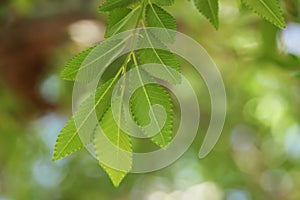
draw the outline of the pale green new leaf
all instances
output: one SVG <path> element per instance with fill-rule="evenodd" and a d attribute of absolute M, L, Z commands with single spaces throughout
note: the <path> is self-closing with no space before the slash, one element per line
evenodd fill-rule
<path fill-rule="evenodd" d="M 114 9 L 119 8 L 123 8 L 128 6 L 138 1 L 139 0 L 106 0 L 98 9 L 99 12 L 108 11 L 112 11 Z"/>
<path fill-rule="evenodd" d="M 143 128 L 151 123 L 156 127 L 153 129 L 159 130 L 156 135 L 150 138 L 154 143 L 163 148 L 167 146 L 172 139 L 173 127 L 173 117 L 174 115 L 173 110 L 173 106 L 171 98 L 167 91 L 164 88 L 157 84 L 147 84 L 137 89 L 132 96 L 130 103 L 131 112 L 135 121 Z M 166 119 L 165 123 L 161 126 L 161 117 L 162 113 L 156 113 L 152 106 L 157 104 L 160 105 L 165 109 L 166 115 Z M 145 76 L 143 71 L 139 69 L 139 78 L 141 83 L 145 82 Z M 152 115 L 152 123 L 150 117 Z M 147 135 L 149 133 L 144 133 Z"/>
<path fill-rule="evenodd" d="M 105 35 L 106 38 L 111 37 L 111 36 L 124 31 L 127 30 L 133 29 L 135 26 L 139 17 L 140 13 L 140 7 L 136 7 L 136 8 L 132 10 L 128 8 L 122 8 L 114 9 L 114 10 L 110 12 L 108 19 L 107 27 Z"/>
<path fill-rule="evenodd" d="M 279 1 L 277 0 L 242 0 L 242 2 L 260 16 L 267 20 L 273 24 L 280 28 L 285 28 L 286 24 L 281 10 L 279 5 Z"/>
<path fill-rule="evenodd" d="M 52 160 L 54 160 L 55 161 L 65 157 L 79 150 L 83 147 L 83 144 L 78 134 L 76 129 L 76 125 L 74 120 L 73 117 L 72 117 L 61 131 L 58 136 L 54 149 L 54 154 Z"/>
<path fill-rule="evenodd" d="M 194 3 L 200 13 L 202 13 L 213 25 L 216 29 L 218 29 L 219 23 L 219 9 L 218 0 L 194 0 Z"/>
<path fill-rule="evenodd" d="M 151 27 L 156 27 L 169 29 L 174 30 L 176 30 L 176 21 L 173 16 L 163 9 L 155 4 L 148 4 L 146 8 L 145 15 L 146 21 L 148 26 Z"/>
<path fill-rule="evenodd" d="M 123 132 L 118 126 L 116 122 L 113 117 L 112 109 L 110 107 L 105 114 L 100 122 L 100 126 L 103 134 L 96 132 L 93 143 L 94 143 L 94 147 L 99 164 L 106 172 L 109 176 L 113 183 L 115 187 L 118 187 L 121 182 L 130 170 L 132 165 L 132 148 L 131 143 L 130 136 Z M 104 163 L 111 163 L 115 166 L 113 168 Z M 114 145 L 113 149 L 110 145 Z M 108 140 L 107 142 L 106 137 Z"/>
<path fill-rule="evenodd" d="M 82 139 L 84 138 L 79 136 L 79 131 L 86 131 L 85 139 L 86 137 L 87 139 L 86 143 L 90 142 L 89 140 L 92 136 L 93 131 L 97 124 L 93 124 L 93 117 L 91 114 L 91 104 L 93 104 L 95 109 L 96 115 L 100 120 L 107 109 L 110 105 L 110 101 L 112 93 L 113 85 L 114 85 L 113 81 L 109 81 L 98 88 L 95 94 L 87 98 L 81 105 L 75 113 L 73 117 L 68 121 L 66 125 L 61 131 L 58 136 L 55 146 L 54 151 L 53 160 L 58 160 L 76 151 L 81 149 L 83 146 L 83 142 Z"/>

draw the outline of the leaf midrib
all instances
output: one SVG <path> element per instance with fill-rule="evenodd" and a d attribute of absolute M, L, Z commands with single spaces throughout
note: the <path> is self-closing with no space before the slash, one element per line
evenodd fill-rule
<path fill-rule="evenodd" d="M 88 63 L 85 63 L 87 64 L 81 66 L 78 70 L 74 71 L 73 74 L 78 73 L 78 71 L 83 69 L 87 67 L 91 64 L 92 64 L 103 57 L 110 53 L 114 50 L 118 48 L 120 46 L 131 37 L 133 36 L 131 35 L 127 37 L 115 46 L 109 50 L 107 51 L 103 54 L 97 58 L 93 60 Z"/>
<path fill-rule="evenodd" d="M 163 23 L 160 19 L 151 2 L 150 4 L 149 4 L 151 8 L 154 13 L 154 14 L 158 20 L 160 24 L 161 24 L 164 29 L 168 29 Z M 166 31 L 169 38 L 172 40 L 172 38 L 168 31 Z"/>
<path fill-rule="evenodd" d="M 259 0 L 264 7 L 272 14 L 270 15 L 274 15 L 273 16 L 282 27 L 282 25 L 281 19 L 278 18 L 278 17 L 272 10 L 263 0 Z"/>
<path fill-rule="evenodd" d="M 132 11 L 125 16 L 127 17 L 125 17 L 111 28 L 116 28 L 114 27 L 118 26 L 116 30 L 111 34 L 114 35 L 130 20 L 132 19 L 130 17 L 142 6 L 137 6 L 135 9 L 131 10 Z"/>
<path fill-rule="evenodd" d="M 111 87 L 114 83 L 119 74 L 120 74 L 121 70 L 119 70 L 116 76 L 109 85 L 99 99 L 96 103 L 97 104 L 94 104 L 93 108 L 84 119 L 82 123 L 80 125 L 76 131 L 64 146 L 60 152 L 57 157 L 60 157 L 64 151 L 77 134 L 80 130 L 85 122 L 86 122 L 88 118 L 104 97 L 110 89 Z M 75 125 L 76 128 L 76 122 L 74 121 Z M 75 120 L 76 119 L 72 119 L 74 120 Z"/>
<path fill-rule="evenodd" d="M 216 26 L 218 26 L 217 23 L 216 14 L 213 9 L 212 6 L 211 1 L 209 0 L 207 0 L 208 2 L 209 7 L 212 14 L 212 16 Z"/>
<path fill-rule="evenodd" d="M 161 64 L 162 64 L 168 73 L 172 78 L 174 81 L 175 82 L 177 81 L 176 77 L 173 76 L 173 75 L 166 66 L 166 65 L 163 61 L 158 54 L 151 41 L 147 32 L 146 30 L 145 32 L 146 36 L 148 41 L 149 41 L 150 45 L 154 52 L 156 56 L 159 60 Z"/>
<path fill-rule="evenodd" d="M 143 81 L 139 70 L 139 66 L 136 66 L 137 68 L 138 75 L 140 82 L 141 80 L 143 91 L 146 97 L 148 105 L 149 105 L 149 108 L 151 113 L 154 117 L 155 123 L 158 128 L 159 128 L 159 124 L 153 112 L 152 105 L 149 97 L 145 87 L 143 84 Z M 159 131 L 159 134 L 163 142 L 163 146 L 165 146 L 166 142 L 162 134 L 162 131 Z"/>

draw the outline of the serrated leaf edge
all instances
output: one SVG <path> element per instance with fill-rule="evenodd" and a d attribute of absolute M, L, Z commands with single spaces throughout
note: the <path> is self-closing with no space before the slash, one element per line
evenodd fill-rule
<path fill-rule="evenodd" d="M 284 19 L 282 11 L 278 1 L 276 5 L 279 10 L 280 14 L 279 18 L 273 11 L 272 13 L 272 11 L 267 5 L 266 7 L 263 1 L 259 0 L 270 12 L 276 19 L 277 17 L 278 22 L 274 21 L 268 17 L 267 17 L 256 11 L 253 7 L 243 0 L 242 1 L 242 3 L 245 5 L 255 13 L 264 19 L 268 21 L 274 25 L 280 28 L 284 28 L 286 27 L 286 23 Z"/>
<path fill-rule="evenodd" d="M 150 138 L 151 142 L 152 141 L 160 147 L 164 149 L 166 149 L 168 145 L 170 142 L 159 143 L 152 138 L 155 137 L 158 133 L 164 142 L 166 140 L 162 134 L 161 129 L 156 135 Z M 131 111 L 131 114 L 133 119 L 141 129 L 142 130 L 144 130 L 143 126 L 139 123 L 136 115 Z M 173 105 L 171 102 L 171 106 L 170 110 L 166 110 L 167 113 L 172 113 L 169 116 L 169 117 L 173 124 L 174 115 L 173 112 Z M 161 85 L 157 84 L 157 86 L 161 87 L 163 92 L 166 94 L 167 94 L 168 98 L 169 101 L 172 102 L 171 96 L 169 94 Z M 167 135 L 170 136 L 166 139 L 168 139 L 168 142 L 172 137 L 173 130 L 170 131 L 169 130 Z M 130 101 L 130 107 L 132 108 L 133 103 L 134 102 Z M 149 107 L 151 108 L 151 102 Z M 173 128 L 173 125 L 171 125 L 171 128 Z M 146 71 L 145 73 L 147 73 Z M 148 102 L 149 104 L 149 101 Z"/>
<path fill-rule="evenodd" d="M 131 21 L 131 18 L 136 11 L 138 11 L 139 8 L 140 10 L 140 6 L 139 6 L 134 9 L 130 9 L 128 8 L 130 11 L 125 17 L 116 24 L 111 27 L 112 28 L 117 26 L 118 27 L 112 34 L 108 34 L 106 31 L 105 35 L 105 39 L 106 38 L 110 37 L 116 34 L 130 19 Z M 119 9 L 127 9 L 125 8 L 116 8 Z M 118 24 L 121 23 L 121 25 Z"/>
<path fill-rule="evenodd" d="M 216 20 L 216 23 L 210 18 L 203 13 L 203 9 L 199 5 L 195 3 L 195 0 L 194 0 L 194 4 L 198 10 L 202 15 L 203 16 L 216 28 L 217 31 L 219 27 L 219 14 L 217 11 L 216 15 L 218 17 L 214 20 Z M 207 0 L 210 8 L 210 12 L 213 13 L 214 13 L 213 9 L 212 8 L 210 0 Z M 219 3 L 217 0 L 217 10 L 219 10 Z M 215 18 L 214 16 L 213 14 L 213 18 Z"/>
<path fill-rule="evenodd" d="M 98 164 L 102 167 L 104 171 L 109 177 L 109 178 L 113 184 L 115 186 L 113 187 L 118 187 L 120 184 L 124 179 L 128 172 L 124 171 L 117 170 L 109 167 L 102 163 L 98 161 Z M 123 172 L 120 180 L 116 180 L 114 177 L 107 169 L 111 169 L 115 170 L 119 172 Z M 105 112 L 102 117 L 99 121 L 99 125 L 103 119 L 105 115 L 109 111 L 110 107 L 105 111 Z M 99 155 L 97 155 L 97 151 L 95 151 L 96 157 L 99 157 Z M 96 149 L 97 149 L 95 145 L 95 142 L 93 142 L 95 150 Z M 130 146 L 132 149 L 132 143 L 130 140 Z M 95 141 L 95 138 L 92 140 Z"/>
<path fill-rule="evenodd" d="M 75 149 L 73 151 L 69 151 L 63 154 L 59 153 L 61 154 L 57 154 L 57 149 L 58 143 L 60 139 L 59 137 L 58 137 L 55 144 L 54 151 L 52 159 L 52 161 L 56 161 L 61 159 L 79 150 L 83 148 L 83 145 L 81 141 L 79 142 L 81 142 L 81 146 L 77 148 L 73 148 Z M 68 144 L 76 137 L 77 133 L 76 131 L 72 136 L 70 140 L 69 139 Z M 66 145 L 65 144 L 64 149 L 68 146 Z M 64 151 L 59 151 L 62 152 Z"/>
<path fill-rule="evenodd" d="M 77 59 L 83 55 L 84 54 L 88 52 L 90 52 L 98 46 L 96 45 L 94 46 L 93 46 L 77 54 L 72 57 L 71 58 L 67 63 L 62 71 L 61 70 L 60 76 L 62 79 L 70 81 L 73 81 L 73 79 L 69 77 L 66 77 L 65 72 L 66 74 L 66 70 L 70 67 L 71 67 L 71 62 Z M 69 73 L 68 72 L 68 76 L 73 75 L 75 73 L 75 74 L 79 71 L 77 71 Z M 83 60 L 80 65 L 85 61 Z"/>

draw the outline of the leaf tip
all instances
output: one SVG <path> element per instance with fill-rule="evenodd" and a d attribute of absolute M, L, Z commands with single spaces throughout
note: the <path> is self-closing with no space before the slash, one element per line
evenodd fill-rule
<path fill-rule="evenodd" d="M 65 69 L 63 69 L 60 74 L 60 78 L 64 80 L 70 80 L 69 76 L 68 75 L 68 74 Z"/>
<path fill-rule="evenodd" d="M 199 12 L 214 26 L 217 31 L 219 27 L 219 4 L 218 0 L 208 0 L 204 1 L 198 0 L 194 2 L 194 4 Z"/>
<path fill-rule="evenodd" d="M 117 180 L 115 179 L 111 179 L 112 182 L 114 187 L 117 188 L 118 188 L 120 184 L 124 179 L 124 177 L 122 178 Z"/>
<path fill-rule="evenodd" d="M 54 162 L 58 160 L 57 158 L 53 156 L 51 160 Z"/>
<path fill-rule="evenodd" d="M 213 22 L 215 23 L 212 23 L 215 29 L 218 30 L 219 28 L 219 23 L 217 22 Z"/>
<path fill-rule="evenodd" d="M 121 171 L 111 168 L 100 162 L 98 163 L 101 168 L 105 171 L 112 183 L 115 188 L 118 188 L 121 183 L 124 179 L 127 174 L 127 172 L 123 171 Z"/>
<path fill-rule="evenodd" d="M 279 27 L 279 28 L 284 29 L 286 28 L 286 23 L 283 19 Z"/>
<path fill-rule="evenodd" d="M 59 160 L 60 159 L 57 154 L 58 153 L 54 152 L 51 160 L 54 162 Z"/>

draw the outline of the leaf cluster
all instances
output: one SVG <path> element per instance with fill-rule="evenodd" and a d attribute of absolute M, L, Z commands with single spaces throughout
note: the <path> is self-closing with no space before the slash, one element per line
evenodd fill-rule
<path fill-rule="evenodd" d="M 81 149 L 87 144 L 92 143 L 100 165 L 107 173 L 116 188 L 130 170 L 132 165 L 132 139 L 125 130 L 119 127 L 120 123 L 126 124 L 124 117 L 125 107 L 120 103 L 118 109 L 119 116 L 115 118 L 112 111 L 111 100 L 114 88 L 122 76 L 130 69 L 136 69 L 138 77 L 134 77 L 143 85 L 135 91 L 130 99 L 130 111 L 131 117 L 145 135 L 149 134 L 142 128 L 153 122 L 159 130 L 154 136 L 150 136 L 150 140 L 160 148 L 166 148 L 172 139 L 173 133 L 173 119 L 174 115 L 173 104 L 169 91 L 160 85 L 157 80 L 173 83 L 178 82 L 178 78 L 170 68 L 176 71 L 180 71 L 178 59 L 171 51 L 154 48 L 158 44 L 163 45 L 165 38 L 159 38 L 155 41 L 152 40 L 149 32 L 144 32 L 143 37 L 151 48 L 142 49 L 137 51 L 133 49 L 126 55 L 113 59 L 104 75 L 103 83 L 100 83 L 95 93 L 86 99 L 60 132 L 55 145 L 53 160 L 58 160 L 68 155 Z M 176 19 L 163 7 L 173 5 L 175 0 L 107 0 L 98 8 L 99 12 L 108 12 L 108 22 L 105 37 L 110 38 L 119 33 L 140 27 L 154 27 L 166 29 L 176 30 Z M 108 54 L 122 47 L 120 41 L 107 42 L 105 41 L 75 56 L 69 61 L 60 76 L 65 80 L 78 81 L 78 73 L 83 71 L 90 54 L 96 51 L 99 54 L 94 61 L 99 65 L 105 65 L 101 60 L 115 54 Z M 243 4 L 268 21 L 281 28 L 285 27 L 284 19 L 277 0 L 242 0 Z M 217 29 L 219 26 L 219 0 L 194 0 L 194 5 L 213 25 Z M 155 113 L 154 105 L 158 104 L 164 107 L 166 114 L 165 123 L 161 126 L 159 113 Z M 161 65 L 161 73 L 158 74 L 151 70 L 143 70 L 140 65 L 153 63 Z M 122 166 L 122 170 L 111 167 L 102 161 L 109 156 L 114 162 Z M 110 152 L 103 146 L 103 135 L 117 148 Z M 97 118 L 97 124 L 90 124 L 92 111 L 95 111 Z M 97 68 L 90 71 L 86 71 L 87 74 L 97 74 Z M 150 80 L 155 83 L 144 85 L 145 79 Z M 175 39 L 172 35 L 166 34 L 167 39 Z M 121 94 L 125 92 L 124 87 L 119 87 Z M 83 129 L 85 135 L 83 140 L 81 134 Z M 92 108 L 87 105 L 94 105 Z M 123 98 L 118 100 L 122 102 Z"/>

